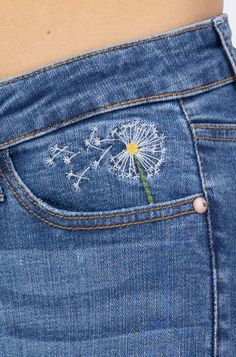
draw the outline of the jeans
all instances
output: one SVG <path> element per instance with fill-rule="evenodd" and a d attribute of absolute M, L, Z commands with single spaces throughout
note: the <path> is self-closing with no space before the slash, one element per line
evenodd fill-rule
<path fill-rule="evenodd" d="M 170 32 L 118 44 L 79 55 L 0 82 L 0 357 L 48 357 L 236 357 L 236 84 L 236 52 L 231 43 L 231 33 L 226 14 Z"/>

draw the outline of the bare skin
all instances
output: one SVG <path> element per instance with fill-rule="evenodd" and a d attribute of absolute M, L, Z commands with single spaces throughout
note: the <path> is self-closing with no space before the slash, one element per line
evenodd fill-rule
<path fill-rule="evenodd" d="M 0 79 L 6 78 L 26 72 L 76 54 L 121 42 L 158 33 L 213 17 L 223 13 L 223 0 L 95 0 L 17 0 L 12 1 L 6 0 L 0 0 L 0 7 L 1 18 L 0 25 L 0 46 L 1 50 L 0 63 Z"/>

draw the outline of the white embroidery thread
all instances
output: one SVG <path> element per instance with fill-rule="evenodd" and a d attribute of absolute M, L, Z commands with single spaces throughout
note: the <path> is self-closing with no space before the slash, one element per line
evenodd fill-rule
<path fill-rule="evenodd" d="M 134 179 L 140 177 L 140 173 L 135 162 L 135 158 L 140 162 L 148 178 L 157 174 L 160 170 L 160 165 L 165 161 L 164 155 L 166 151 L 164 144 L 165 135 L 161 134 L 159 135 L 157 128 L 154 124 L 141 123 L 140 121 L 125 124 L 118 128 L 113 133 L 113 135 L 118 137 L 120 141 L 125 145 L 121 152 L 112 157 L 110 161 L 112 167 L 118 174 L 122 178 Z"/>
<path fill-rule="evenodd" d="M 61 148 L 56 144 L 50 148 L 50 152 L 51 151 L 53 155 L 51 155 L 45 159 L 45 163 L 49 166 L 51 166 L 55 164 L 55 159 L 59 157 L 60 155 L 65 153 L 70 155 L 68 155 L 64 156 L 63 159 L 64 163 L 68 165 L 69 164 L 72 162 L 73 158 L 77 156 L 80 152 L 77 152 L 75 153 L 69 150 L 68 151 L 68 146 L 65 146 Z"/>
<path fill-rule="evenodd" d="M 72 170 L 71 170 L 68 172 L 66 174 L 67 179 L 76 178 L 76 183 L 75 181 L 72 185 L 72 187 L 76 189 L 74 190 L 79 190 L 80 188 L 80 184 L 81 180 L 89 180 L 89 178 L 85 176 L 86 172 L 91 169 L 89 168 L 91 167 L 87 167 L 81 174 L 74 174 Z"/>
<path fill-rule="evenodd" d="M 95 126 L 91 131 L 89 137 L 84 140 L 84 144 L 87 151 L 96 150 L 100 155 L 94 160 L 80 173 L 75 173 L 72 168 L 66 173 L 66 178 L 76 180 L 72 185 L 74 189 L 79 190 L 81 185 L 81 181 L 90 179 L 86 175 L 89 170 L 99 168 L 104 158 L 109 154 L 109 167 L 123 179 L 133 180 L 138 178 L 142 181 L 149 203 L 154 202 L 147 179 L 158 174 L 160 170 L 160 167 L 165 160 L 165 155 L 166 149 L 164 145 L 165 135 L 159 133 L 154 123 L 146 123 L 136 120 L 137 121 L 128 122 L 118 127 L 114 128 L 103 139 L 99 135 L 99 127 Z M 72 162 L 82 151 L 74 152 L 68 149 L 68 145 L 60 148 L 57 144 L 50 148 L 52 155 L 46 158 L 45 163 L 50 166 L 54 165 L 56 159 L 63 157 L 64 165 L 71 166 Z M 116 153 L 118 146 L 120 151 Z"/>

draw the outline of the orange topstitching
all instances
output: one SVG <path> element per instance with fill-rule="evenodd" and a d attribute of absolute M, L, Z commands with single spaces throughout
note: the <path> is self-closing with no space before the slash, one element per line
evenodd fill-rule
<path fill-rule="evenodd" d="M 28 198 L 31 203 L 40 208 L 44 212 L 53 216 L 69 220 L 84 220 L 106 218 L 119 217 L 131 215 L 138 213 L 146 213 L 154 211 L 163 210 L 163 209 L 172 208 L 184 205 L 193 202 L 193 199 L 191 199 L 180 202 L 173 204 L 165 205 L 158 207 L 151 208 L 145 209 L 136 209 L 132 211 L 127 212 L 123 212 L 111 214 L 102 215 L 90 216 L 66 216 L 61 214 L 57 214 L 47 210 L 41 206 L 34 200 L 32 199 L 22 186 L 17 180 L 13 174 L 13 173 L 6 160 L 4 160 L 4 163 L 10 175 L 20 189 L 25 195 Z M 0 168 L 0 172 L 2 176 L 4 175 L 1 169 Z"/>
<path fill-rule="evenodd" d="M 231 80 L 235 80 L 236 78 L 235 76 L 231 76 L 224 79 L 213 82 L 209 84 L 196 87 L 195 88 L 178 92 L 167 93 L 138 98 L 132 99 L 125 101 L 111 104 L 106 106 L 100 107 L 92 111 L 85 113 L 80 116 L 75 117 L 61 121 L 47 127 L 29 132 L 20 136 L 10 139 L 0 144 L 0 148 L 17 141 L 25 138 L 39 134 L 39 133 L 47 131 L 51 129 L 59 127 L 64 124 L 74 123 L 75 122 L 90 115 L 93 115 L 102 111 L 123 105 L 132 104 L 136 103 L 160 98 L 177 96 L 178 95 L 183 95 L 192 93 L 202 89 L 206 89 L 219 84 L 224 83 Z"/>

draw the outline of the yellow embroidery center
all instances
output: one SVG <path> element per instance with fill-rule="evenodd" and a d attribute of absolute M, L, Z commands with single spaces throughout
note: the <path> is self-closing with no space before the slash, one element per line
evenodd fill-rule
<path fill-rule="evenodd" d="M 138 144 L 134 143 L 135 142 L 131 142 L 126 145 L 126 149 L 129 155 L 136 155 L 139 151 L 139 149 Z"/>

